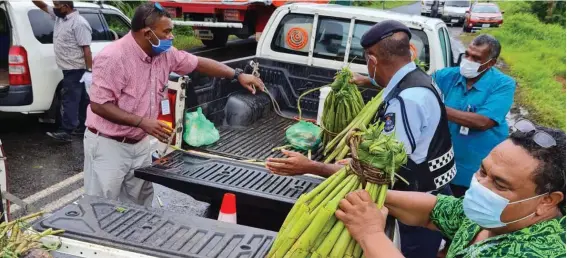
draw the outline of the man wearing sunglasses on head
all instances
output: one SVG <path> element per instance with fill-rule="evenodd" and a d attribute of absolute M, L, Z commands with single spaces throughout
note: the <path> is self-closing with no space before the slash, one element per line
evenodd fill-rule
<path fill-rule="evenodd" d="M 184 75 L 195 70 L 210 76 L 226 78 L 236 81 L 254 94 L 256 89 L 264 90 L 263 81 L 256 77 L 231 68 L 214 60 L 195 56 L 171 46 L 174 39 L 172 18 L 158 3 L 144 3 L 137 8 L 132 19 L 132 28 L 129 34 L 105 47 L 93 60 L 93 81 L 89 92 L 90 98 L 86 124 L 87 128 L 84 139 L 84 156 L 85 190 L 86 194 L 150 206 L 153 198 L 153 188 L 152 183 L 134 177 L 134 169 L 151 165 L 149 134 L 166 143 L 174 130 L 168 125 L 157 120 L 158 114 L 165 114 L 169 113 L 166 85 L 171 72 Z"/>
<path fill-rule="evenodd" d="M 516 131 L 510 135 L 508 139 L 496 146 L 483 161 L 476 173 L 472 176 L 470 187 L 463 198 L 441 195 L 435 196 L 423 193 L 411 192 L 388 191 L 384 208 L 379 212 L 366 191 L 351 192 L 340 204 L 336 215 L 362 247 L 366 258 L 386 258 L 402 257 L 402 255 L 384 235 L 384 214 L 388 213 L 404 223 L 439 231 L 452 241 L 446 257 L 450 258 L 457 257 L 465 258 L 482 257 L 523 257 L 546 258 L 566 257 L 565 240 L 566 227 L 565 220 L 566 168 L 565 157 L 566 153 L 565 132 L 548 128 L 537 128 L 531 121 L 523 120 L 516 123 Z"/>

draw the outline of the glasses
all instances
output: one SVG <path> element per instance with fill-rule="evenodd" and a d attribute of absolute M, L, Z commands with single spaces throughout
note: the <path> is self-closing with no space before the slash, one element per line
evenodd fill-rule
<path fill-rule="evenodd" d="M 545 148 L 549 148 L 555 146 L 557 144 L 555 139 L 549 134 L 543 131 L 537 129 L 535 125 L 530 121 L 526 119 L 522 119 L 515 123 L 514 127 L 516 130 L 524 133 L 535 132 L 532 139 L 537 144 L 541 147 Z"/>

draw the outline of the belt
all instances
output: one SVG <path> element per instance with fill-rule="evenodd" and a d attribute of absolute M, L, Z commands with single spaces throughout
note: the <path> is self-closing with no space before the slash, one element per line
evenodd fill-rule
<path fill-rule="evenodd" d="M 123 143 L 131 144 L 135 144 L 141 141 L 144 138 L 140 139 L 134 139 L 126 137 L 112 136 L 111 136 L 104 134 L 93 128 L 87 127 L 88 130 L 93 133 L 103 137 L 117 141 Z"/>

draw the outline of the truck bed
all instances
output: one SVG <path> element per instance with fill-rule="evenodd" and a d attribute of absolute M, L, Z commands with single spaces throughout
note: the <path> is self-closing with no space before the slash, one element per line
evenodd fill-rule
<path fill-rule="evenodd" d="M 273 113 L 268 116 L 261 118 L 252 125 L 246 128 L 242 128 L 227 126 L 222 126 L 218 128 L 220 135 L 219 141 L 212 145 L 200 148 L 200 150 L 213 154 L 220 155 L 227 157 L 244 160 L 251 159 L 263 161 L 270 157 L 283 157 L 282 151 L 273 151 L 274 148 L 286 145 L 285 132 L 287 128 L 297 122 L 297 120 L 282 117 Z M 312 160 L 323 160 L 322 148 L 319 148 L 317 152 L 312 153 Z M 307 154 L 306 150 L 301 153 Z"/>
<path fill-rule="evenodd" d="M 235 126 L 227 124 L 226 109 L 227 103 L 233 94 L 244 91 L 240 85 L 216 78 L 203 77 L 196 73 L 191 75 L 192 82 L 187 89 L 187 112 L 192 112 L 201 107 L 206 117 L 214 123 L 221 136 L 218 142 L 210 146 L 196 148 L 185 144 L 183 149 L 190 149 L 217 154 L 231 158 L 263 160 L 269 157 L 276 157 L 281 156 L 281 152 L 271 152 L 272 148 L 286 145 L 285 138 L 285 129 L 296 122 L 293 118 L 298 116 L 297 101 L 300 95 L 305 91 L 331 83 L 336 72 L 332 70 L 275 61 L 266 59 L 251 58 L 224 63 L 234 68 L 240 68 L 250 73 L 251 69 L 249 62 L 254 60 L 260 63 L 260 77 L 276 100 L 285 118 L 278 116 L 273 110 L 271 102 L 264 103 L 268 110 L 255 112 L 263 115 L 252 118 L 253 122 L 245 126 Z M 301 98 L 302 118 L 316 119 L 319 102 L 319 91 L 315 91 Z M 376 94 L 377 90 L 362 90 L 363 98 L 367 101 Z M 323 160 L 320 150 L 313 153 L 313 160 Z"/>
<path fill-rule="evenodd" d="M 34 224 L 33 229 L 41 231 L 51 228 L 56 229 L 65 229 L 63 236 L 68 238 L 158 257 L 190 257 L 195 258 L 218 257 L 265 257 L 277 233 L 264 230 L 191 216 L 182 216 L 157 209 L 147 209 L 140 206 L 111 201 L 96 197 L 86 196 L 75 204 L 71 204 L 57 211 L 50 216 Z M 119 207 L 125 209 L 120 211 Z"/>

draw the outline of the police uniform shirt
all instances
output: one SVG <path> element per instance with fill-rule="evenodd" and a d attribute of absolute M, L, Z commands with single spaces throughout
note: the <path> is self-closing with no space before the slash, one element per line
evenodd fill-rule
<path fill-rule="evenodd" d="M 434 135 L 441 117 L 441 111 L 436 97 L 432 91 L 426 88 L 420 87 L 414 87 L 402 91 L 399 95 L 404 101 L 407 117 L 407 122 L 403 119 L 400 102 L 396 99 L 391 99 L 384 114 L 385 124 L 383 132 L 386 134 L 395 134 L 396 139 L 403 143 L 410 159 L 419 164 L 425 161 L 427 157 L 429 146 Z M 383 97 L 384 99 L 406 75 L 417 68 L 414 62 L 410 62 L 399 70 L 394 75 L 384 90 Z M 412 150 L 410 137 L 415 141 L 415 149 Z M 436 87 L 441 97 L 442 95 L 438 88 Z M 408 136 L 409 132 L 412 136 Z"/>

